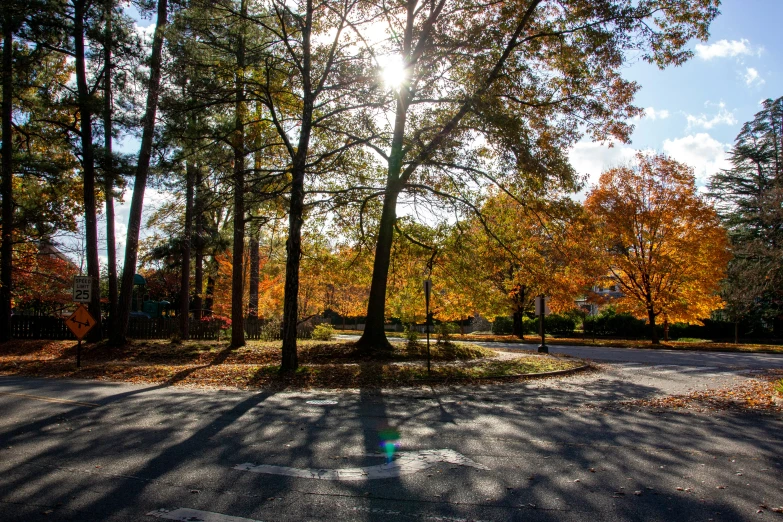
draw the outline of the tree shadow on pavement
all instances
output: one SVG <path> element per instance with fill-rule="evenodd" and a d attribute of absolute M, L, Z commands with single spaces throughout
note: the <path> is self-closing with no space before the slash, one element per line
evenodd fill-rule
<path fill-rule="evenodd" d="M 391 390 L 368 388 L 335 392 L 278 392 L 198 391 L 158 386 L 92 395 L 97 407 L 2 402 L 14 424 L 0 424 L 0 449 L 4 463 L 0 479 L 0 518 L 6 519 L 12 503 L 19 520 L 43 518 L 41 505 L 55 510 L 46 519 L 104 520 L 113 517 L 137 520 L 152 509 L 186 507 L 263 520 L 341 519 L 360 520 L 396 519 L 593 520 L 734 520 L 755 517 L 755 507 L 775 500 L 764 496 L 778 492 L 781 461 L 780 418 L 745 415 L 705 415 L 591 407 L 656 391 L 635 383 L 599 379 L 582 387 L 528 383 L 474 387 L 422 387 Z M 443 462 L 417 473 L 376 480 L 349 482 L 297 478 L 235 470 L 234 466 L 245 462 L 321 470 L 381 464 L 379 432 L 391 427 L 399 432 L 400 451 L 449 449 L 490 469 L 473 468 Z M 51 392 L 75 387 L 80 401 L 91 399 L 88 389 L 100 383 L 40 383 Z M 313 398 L 331 401 L 308 404 Z"/>

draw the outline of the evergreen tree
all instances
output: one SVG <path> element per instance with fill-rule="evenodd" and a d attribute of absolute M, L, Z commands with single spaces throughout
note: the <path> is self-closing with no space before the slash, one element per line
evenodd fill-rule
<path fill-rule="evenodd" d="M 728 305 L 727 311 L 735 323 L 749 316 L 756 315 L 761 318 L 775 318 L 783 308 L 783 97 L 774 100 L 768 99 L 761 103 L 763 107 L 752 120 L 744 124 L 730 153 L 732 167 L 714 175 L 709 184 L 710 195 L 717 200 L 719 212 L 729 232 L 734 256 L 729 269 L 729 278 L 724 285 L 724 296 Z"/>

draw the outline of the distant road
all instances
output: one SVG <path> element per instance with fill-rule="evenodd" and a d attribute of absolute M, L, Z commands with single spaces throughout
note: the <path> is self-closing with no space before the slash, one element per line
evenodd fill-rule
<path fill-rule="evenodd" d="M 783 354 L 767 354 L 724 352 L 712 352 L 681 350 L 651 349 L 619 348 L 588 346 L 550 345 L 550 353 L 559 353 L 581 358 L 604 362 L 627 362 L 657 365 L 663 364 L 696 367 L 765 369 L 783 368 Z M 511 350 L 536 350 L 537 344 L 528 344 L 493 342 L 471 342 L 478 345 L 491 348 L 499 348 Z M 348 340 L 359 339 L 359 335 L 341 335 L 337 338 Z"/>

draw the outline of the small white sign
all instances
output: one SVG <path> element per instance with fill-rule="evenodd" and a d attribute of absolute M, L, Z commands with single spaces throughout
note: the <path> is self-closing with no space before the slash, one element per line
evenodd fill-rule
<path fill-rule="evenodd" d="M 75 302 L 88 303 L 91 301 L 92 282 L 90 276 L 74 276 L 73 289 L 73 299 Z"/>
<path fill-rule="evenodd" d="M 543 309 L 543 315 L 545 316 L 551 313 L 550 309 L 548 305 L 549 297 L 541 296 L 537 296 L 535 299 L 535 316 L 542 316 L 542 307 Z M 542 300 L 543 302 L 543 308 L 542 305 Z"/>

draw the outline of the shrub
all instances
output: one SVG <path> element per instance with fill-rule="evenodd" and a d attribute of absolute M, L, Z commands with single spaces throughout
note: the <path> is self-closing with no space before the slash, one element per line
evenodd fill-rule
<path fill-rule="evenodd" d="M 647 326 L 644 320 L 638 319 L 627 313 L 618 314 L 611 306 L 596 316 L 589 316 L 585 318 L 584 325 L 584 330 L 586 334 L 603 336 L 612 336 L 636 338 L 644 337 L 647 333 Z"/>
<path fill-rule="evenodd" d="M 438 339 L 437 343 L 449 343 L 451 340 L 451 336 L 459 332 L 459 326 L 454 323 L 448 322 L 446 323 L 441 323 L 435 327 L 435 331 L 437 335 Z"/>
<path fill-rule="evenodd" d="M 216 327 L 221 330 L 228 330 L 231 326 L 232 322 L 230 318 L 214 314 L 213 315 L 202 317 L 200 321 L 209 325 Z"/>
<path fill-rule="evenodd" d="M 539 333 L 539 321 L 538 317 L 530 317 L 526 315 L 522 317 L 522 322 L 523 334 L 532 334 Z"/>
<path fill-rule="evenodd" d="M 266 321 L 262 327 L 260 332 L 260 336 L 261 340 L 268 341 L 273 341 L 281 339 L 282 320 L 278 318 L 273 318 Z"/>
<path fill-rule="evenodd" d="M 322 323 L 315 326 L 313 330 L 311 335 L 312 339 L 316 340 L 327 341 L 332 340 L 334 335 L 334 330 L 331 325 L 326 323 Z"/>
<path fill-rule="evenodd" d="M 414 344 L 418 341 L 419 337 L 419 333 L 415 329 L 411 327 L 413 325 L 405 325 L 403 332 L 403 337 L 407 340 L 408 344 Z"/>
<path fill-rule="evenodd" d="M 558 335 L 572 335 L 576 327 L 576 321 L 571 317 L 564 315 L 552 314 L 545 317 L 544 324 L 546 334 L 547 333 Z"/>
<path fill-rule="evenodd" d="M 513 322 L 510 317 L 502 316 L 498 316 L 493 323 L 492 328 L 492 333 L 498 335 L 504 335 L 511 334 L 513 330 Z"/>

